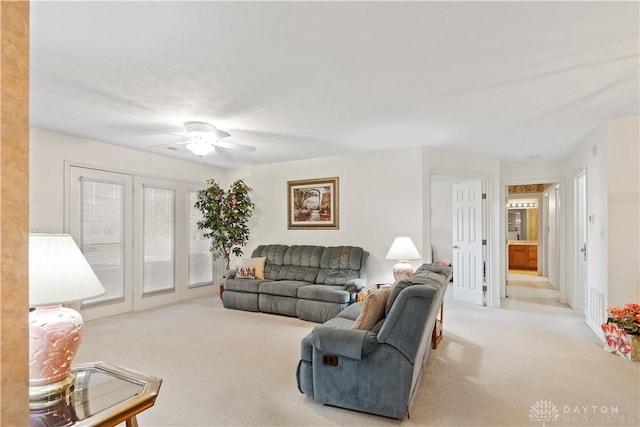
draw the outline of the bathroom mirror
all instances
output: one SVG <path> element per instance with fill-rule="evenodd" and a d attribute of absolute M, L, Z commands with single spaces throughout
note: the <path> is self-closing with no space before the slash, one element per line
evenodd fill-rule
<path fill-rule="evenodd" d="M 508 240 L 514 240 L 537 241 L 537 209 L 509 208 L 507 221 L 508 227 Z"/>

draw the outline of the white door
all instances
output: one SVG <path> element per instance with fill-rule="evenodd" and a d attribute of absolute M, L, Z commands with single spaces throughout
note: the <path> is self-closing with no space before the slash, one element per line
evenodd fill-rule
<path fill-rule="evenodd" d="M 577 310 L 584 311 L 588 278 L 587 271 L 588 254 L 587 253 L 587 236 L 586 179 L 586 172 L 583 172 L 575 178 L 575 224 L 576 230 L 575 234 L 576 238 L 575 244 L 576 248 L 575 254 L 576 258 L 576 288 L 569 297 L 569 303 L 571 307 Z"/>
<path fill-rule="evenodd" d="M 556 184 L 549 190 L 548 205 L 547 244 L 548 250 L 546 254 L 548 259 L 547 265 L 548 269 L 547 276 L 551 285 L 558 290 L 559 286 L 558 241 L 558 221 L 559 199 L 559 184 Z"/>
<path fill-rule="evenodd" d="M 132 229 L 132 185 L 133 179 L 131 175 L 101 171 L 92 169 L 70 166 L 69 171 L 69 212 L 67 229 L 79 246 L 106 290 L 104 295 L 84 301 L 78 307 L 86 321 L 132 311 L 133 294 L 132 253 L 133 242 Z"/>
<path fill-rule="evenodd" d="M 453 185 L 453 258 L 452 262 L 454 279 L 453 284 L 453 295 L 455 299 L 481 305 L 483 304 L 483 295 L 482 216 L 482 183 L 480 179 Z"/>

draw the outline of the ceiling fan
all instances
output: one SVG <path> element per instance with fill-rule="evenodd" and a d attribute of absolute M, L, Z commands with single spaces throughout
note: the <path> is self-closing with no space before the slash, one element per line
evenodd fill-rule
<path fill-rule="evenodd" d="M 186 140 L 177 144 L 182 144 L 195 155 L 202 157 L 207 155 L 219 148 L 230 150 L 237 150 L 242 151 L 253 152 L 257 149 L 253 146 L 230 142 L 222 141 L 222 139 L 231 136 L 228 132 L 218 129 L 214 126 L 208 123 L 202 122 L 188 122 L 184 124 L 186 131 Z"/>

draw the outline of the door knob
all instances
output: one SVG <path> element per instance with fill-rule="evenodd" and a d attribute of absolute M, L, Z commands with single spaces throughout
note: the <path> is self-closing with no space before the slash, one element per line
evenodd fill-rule
<path fill-rule="evenodd" d="M 456 245 L 451 246 L 455 249 L 459 249 L 461 248 L 457 245 Z"/>

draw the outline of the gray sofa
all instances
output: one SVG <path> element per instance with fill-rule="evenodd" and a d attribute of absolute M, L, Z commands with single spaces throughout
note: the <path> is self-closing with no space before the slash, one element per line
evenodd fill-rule
<path fill-rule="evenodd" d="M 321 323 L 332 318 L 355 301 L 359 290 L 366 286 L 366 277 L 368 253 L 359 247 L 349 246 L 330 247 L 306 245 L 283 245 L 273 244 L 259 246 L 252 252 L 252 258 L 265 257 L 264 279 L 239 279 L 235 277 L 235 270 L 229 270 L 225 278 L 222 300 L 225 308 L 272 313 L 296 317 L 305 320 Z"/>
<path fill-rule="evenodd" d="M 319 403 L 400 419 L 408 414 L 420 382 L 423 366 L 432 348 L 432 334 L 452 270 L 447 266 L 424 264 L 409 278 L 398 281 L 391 291 L 384 310 L 384 317 L 370 330 L 352 329 L 352 325 L 360 313 L 364 303 L 354 303 L 335 318 L 315 327 L 301 342 L 301 356 L 296 375 L 299 390 Z"/>

